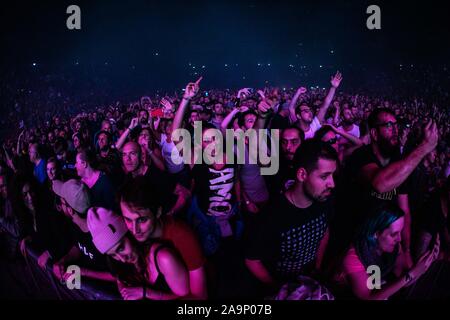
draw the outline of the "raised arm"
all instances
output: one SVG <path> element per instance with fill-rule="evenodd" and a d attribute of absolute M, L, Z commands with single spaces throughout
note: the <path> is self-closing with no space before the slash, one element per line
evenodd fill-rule
<path fill-rule="evenodd" d="M 138 118 L 133 118 L 128 128 L 125 130 L 116 143 L 115 146 L 117 150 L 120 150 L 125 143 L 131 131 L 137 126 L 139 122 Z"/>
<path fill-rule="evenodd" d="M 381 193 L 390 191 L 400 186 L 408 177 L 428 153 L 435 149 L 438 141 L 438 130 L 436 124 L 430 121 L 425 128 L 423 141 L 408 155 L 404 159 L 391 163 L 384 168 L 380 168 L 375 164 L 369 164 L 364 167 L 362 173 L 364 178 L 370 182 L 372 186 L 377 192 Z"/>
<path fill-rule="evenodd" d="M 324 101 L 321 106 L 317 115 L 318 120 L 322 123 L 324 122 L 325 116 L 328 109 L 334 97 L 336 90 L 339 86 L 343 78 L 342 79 L 342 75 L 339 71 L 335 74 L 336 75 L 331 77 L 331 85 L 332 85 Z"/>
<path fill-rule="evenodd" d="M 297 121 L 296 110 L 295 112 L 296 106 L 296 105 L 300 96 L 305 93 L 306 93 L 307 89 L 304 87 L 300 87 L 296 92 L 292 99 L 291 100 L 289 106 L 289 118 L 291 123 L 295 123 Z"/>
<path fill-rule="evenodd" d="M 346 132 L 345 130 L 340 130 L 333 125 L 329 125 L 333 130 L 335 133 L 343 137 L 349 141 L 353 144 L 357 146 L 363 146 L 364 144 L 362 140 L 355 136 Z"/>
<path fill-rule="evenodd" d="M 173 123 L 173 131 L 174 131 L 180 128 L 183 121 L 184 116 L 186 112 L 187 106 L 188 106 L 191 99 L 198 93 L 199 89 L 199 84 L 202 79 L 202 77 L 200 77 L 197 81 L 193 83 L 189 83 L 186 87 L 182 100 L 178 109 L 175 115 Z"/>

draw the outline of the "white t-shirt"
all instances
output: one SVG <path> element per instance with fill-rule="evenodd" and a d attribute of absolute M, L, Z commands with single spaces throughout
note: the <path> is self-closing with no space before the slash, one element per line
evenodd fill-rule
<path fill-rule="evenodd" d="M 165 134 L 161 134 L 161 140 L 160 142 L 161 152 L 168 172 L 174 174 L 179 172 L 184 169 L 184 164 L 183 159 L 179 153 L 176 153 L 176 163 L 181 163 L 176 165 L 172 159 L 172 150 L 177 148 L 176 147 L 173 141 L 170 143 L 167 142 L 167 137 Z"/>
<path fill-rule="evenodd" d="M 353 126 L 351 130 L 349 131 L 347 131 L 341 126 L 338 127 L 339 130 L 345 131 L 345 132 L 350 134 L 359 138 L 360 136 L 360 130 L 359 126 L 358 126 L 354 124 L 353 125 Z"/>
<path fill-rule="evenodd" d="M 305 140 L 308 139 L 310 139 L 314 137 L 315 132 L 321 128 L 321 125 L 319 119 L 316 117 L 314 117 L 312 123 L 310 124 L 310 128 L 308 131 L 304 132 L 305 136 Z"/>

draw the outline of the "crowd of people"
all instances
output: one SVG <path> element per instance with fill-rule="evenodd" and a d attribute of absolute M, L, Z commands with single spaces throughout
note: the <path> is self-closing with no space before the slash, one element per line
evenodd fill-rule
<path fill-rule="evenodd" d="M 46 110 L 47 116 L 28 120 L 13 134 L 4 139 L 0 160 L 0 217 L 1 259 L 8 262 L 26 259 L 29 247 L 39 252 L 38 265 L 43 268 L 50 266 L 55 279 L 68 280 L 67 265 L 80 265 L 82 277 L 109 284 L 126 300 L 147 299 L 153 300 L 238 298 L 383 299 L 448 298 L 450 294 L 450 219 L 448 213 L 450 195 L 449 108 L 441 100 L 434 104 L 419 98 L 389 98 L 339 92 L 344 77 L 338 71 L 331 79 L 329 89 L 300 87 L 296 89 L 276 88 L 201 91 L 201 78 L 191 83 L 179 94 L 165 97 L 145 96 L 136 102 L 89 108 L 75 115 L 69 106 Z M 192 133 L 201 125 L 202 141 L 187 141 L 195 149 L 215 149 L 217 132 L 242 129 L 279 130 L 279 170 L 273 175 L 262 175 L 260 169 L 266 164 L 250 162 L 250 138 L 244 137 L 244 164 L 238 164 L 212 152 L 205 161 L 197 161 L 195 152 L 189 162 L 177 146 L 182 142 L 172 134 L 180 128 Z M 373 267 L 379 270 L 379 286 L 370 287 Z M 34 114 L 40 111 L 36 109 L 16 112 Z"/>

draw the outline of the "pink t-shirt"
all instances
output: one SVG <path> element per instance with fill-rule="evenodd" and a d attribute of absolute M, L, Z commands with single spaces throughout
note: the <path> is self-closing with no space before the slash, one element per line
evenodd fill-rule
<path fill-rule="evenodd" d="M 343 260 L 341 267 L 339 271 L 336 275 L 335 280 L 338 284 L 347 285 L 348 283 L 347 279 L 350 274 L 355 273 L 362 272 L 366 273 L 366 270 L 360 259 L 357 254 L 355 248 L 352 246 L 347 252 Z"/>

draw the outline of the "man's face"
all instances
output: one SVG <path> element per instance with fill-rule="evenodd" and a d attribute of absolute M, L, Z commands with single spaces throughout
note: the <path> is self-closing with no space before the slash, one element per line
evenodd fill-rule
<path fill-rule="evenodd" d="M 75 167 L 78 175 L 79 177 L 83 177 L 86 170 L 86 162 L 84 161 L 80 158 L 80 154 L 77 154 L 76 159 Z"/>
<path fill-rule="evenodd" d="M 155 230 L 155 226 L 156 218 L 150 209 L 144 208 L 135 208 L 131 206 L 123 201 L 120 202 L 122 214 L 128 229 L 138 242 L 144 242 L 150 238 L 152 234 Z"/>
<path fill-rule="evenodd" d="M 306 173 L 306 178 L 303 183 L 305 195 L 312 200 L 322 202 L 326 200 L 331 194 L 332 190 L 335 186 L 334 182 L 333 175 L 336 170 L 336 161 L 325 159 L 319 158 L 317 168 L 309 173 Z"/>
<path fill-rule="evenodd" d="M 112 129 L 111 127 L 111 123 L 108 121 L 104 121 L 106 122 L 103 122 L 101 129 L 101 131 L 105 131 L 111 133 Z"/>
<path fill-rule="evenodd" d="M 22 196 L 25 206 L 30 210 L 34 210 L 34 196 L 33 192 L 32 192 L 29 184 L 27 182 L 22 188 Z"/>
<path fill-rule="evenodd" d="M 30 144 L 29 151 L 29 158 L 31 162 L 35 162 L 37 159 L 38 158 L 37 147 L 36 145 L 32 144 L 31 146 Z"/>
<path fill-rule="evenodd" d="M 309 106 L 305 105 L 301 105 L 299 109 L 299 114 L 296 116 L 298 117 L 306 123 L 310 124 L 310 122 L 311 124 L 313 119 L 313 115 L 312 111 Z"/>
<path fill-rule="evenodd" d="M 244 124 L 245 130 L 247 130 L 253 128 L 254 125 L 256 120 L 256 116 L 253 114 L 246 114 L 244 118 Z"/>
<path fill-rule="evenodd" d="M 64 198 L 60 197 L 59 198 L 60 200 L 59 211 L 62 211 L 65 216 L 72 220 L 73 220 L 74 216 L 76 213 L 69 205 Z"/>
<path fill-rule="evenodd" d="M 223 115 L 224 113 L 224 109 L 222 105 L 222 104 L 219 103 L 214 105 L 214 109 L 213 109 L 215 114 L 218 115 Z"/>
<path fill-rule="evenodd" d="M 345 109 L 343 113 L 343 119 L 344 123 L 348 125 L 353 124 L 354 120 L 354 117 L 352 111 L 349 109 Z"/>
<path fill-rule="evenodd" d="M 376 236 L 378 247 L 382 252 L 390 253 L 394 252 L 395 249 L 401 241 L 401 234 L 404 224 L 404 218 L 402 217 L 395 221 L 386 229 L 381 232 L 377 232 Z"/>
<path fill-rule="evenodd" d="M 100 149 L 100 150 L 105 151 L 108 149 L 109 145 L 109 140 L 107 135 L 103 133 L 101 133 L 98 137 L 98 145 Z"/>
<path fill-rule="evenodd" d="M 143 125 L 146 125 L 148 122 L 148 113 L 145 111 L 140 111 L 139 116 L 139 123 Z"/>
<path fill-rule="evenodd" d="M 139 168 L 140 164 L 140 146 L 134 143 L 129 143 L 124 146 L 124 147 L 122 151 L 122 160 L 126 173 L 130 173 L 135 171 Z"/>
<path fill-rule="evenodd" d="M 281 138 L 281 147 L 284 157 L 292 162 L 294 156 L 297 149 L 301 144 L 301 139 L 298 130 L 294 129 L 284 129 Z"/>
<path fill-rule="evenodd" d="M 378 118 L 377 126 L 376 130 L 377 136 L 376 142 L 383 156 L 388 157 L 392 156 L 397 150 L 399 145 L 398 127 L 396 118 L 392 115 L 388 113 L 381 113 Z"/>
<path fill-rule="evenodd" d="M 47 175 L 50 181 L 51 181 L 55 180 L 57 172 L 57 168 L 56 163 L 52 162 L 48 162 L 46 167 Z"/>
<path fill-rule="evenodd" d="M 56 117 L 54 121 L 55 125 L 58 125 L 56 126 L 60 125 L 60 118 L 58 117 Z"/>

